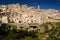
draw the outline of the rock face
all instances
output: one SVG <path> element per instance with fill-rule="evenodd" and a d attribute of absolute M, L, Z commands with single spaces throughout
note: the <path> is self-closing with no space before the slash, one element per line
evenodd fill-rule
<path fill-rule="evenodd" d="M 0 22 L 3 23 L 39 23 L 52 22 L 60 22 L 60 11 L 59 10 L 49 9 L 40 9 L 38 5 L 38 8 L 35 8 L 31 6 L 32 7 L 29 7 L 26 5 L 12 4 L 8 4 L 10 5 L 0 5 Z"/>

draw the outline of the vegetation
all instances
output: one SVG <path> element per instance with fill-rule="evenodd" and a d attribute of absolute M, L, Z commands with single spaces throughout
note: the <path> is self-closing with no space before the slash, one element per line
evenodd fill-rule
<path fill-rule="evenodd" d="M 45 28 L 41 31 L 46 30 L 43 32 L 40 31 L 40 36 L 39 36 L 41 40 L 60 40 L 60 22 L 56 22 L 52 23 L 48 22 L 49 23 L 45 23 L 39 26 L 41 26 Z"/>
<path fill-rule="evenodd" d="M 28 31 L 19 30 L 18 33 L 14 26 L 12 26 L 13 30 L 11 30 L 11 25 L 5 24 L 1 24 L 0 29 L 0 40 L 21 40 L 23 38 L 24 40 L 25 37 L 29 37 L 34 39 L 35 38 L 37 37 L 36 33 L 33 31 L 28 32 Z"/>
<path fill-rule="evenodd" d="M 40 29 L 39 28 L 38 32 L 33 31 L 29 31 L 23 30 L 25 31 L 21 30 L 20 29 L 17 33 L 16 27 L 15 25 L 15 29 L 13 26 L 6 24 L 1 24 L 0 29 L 0 40 L 60 40 L 60 22 L 52 22 L 54 23 L 49 22 L 47 23 L 40 24 L 36 24 L 34 25 L 38 25 Z M 11 26 L 12 28 L 14 30 L 11 30 Z M 30 25 L 30 24 L 29 23 L 29 25 Z"/>

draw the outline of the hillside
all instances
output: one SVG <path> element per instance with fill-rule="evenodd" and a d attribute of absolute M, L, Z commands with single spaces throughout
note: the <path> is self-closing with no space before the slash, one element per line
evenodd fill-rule
<path fill-rule="evenodd" d="M 21 23 L 20 28 L 21 29 L 17 29 L 17 26 L 13 25 L 3 24 L 1 24 L 0 29 L 0 40 L 60 40 L 60 22 L 51 22 L 53 23 L 49 22 L 48 23 L 42 24 L 28 24 L 29 26 L 27 28 L 27 25 L 23 26 L 22 25 Z M 34 26 L 33 27 L 33 25 L 34 25 Z M 37 25 L 37 26 L 36 27 L 36 25 Z M 38 27 L 39 27 L 39 28 L 38 29 Z"/>
<path fill-rule="evenodd" d="M 60 22 L 60 14 L 59 10 L 51 9 L 41 9 L 39 5 L 38 8 L 36 8 L 32 6 L 29 7 L 28 5 L 24 5 L 16 4 L 9 4 L 7 5 L 0 5 L 0 23 L 40 23 L 53 22 Z"/>

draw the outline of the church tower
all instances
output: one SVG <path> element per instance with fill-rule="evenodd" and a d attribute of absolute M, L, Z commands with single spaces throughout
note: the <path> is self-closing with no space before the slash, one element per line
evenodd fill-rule
<path fill-rule="evenodd" d="M 39 11 L 40 7 L 38 4 L 38 9 Z"/>

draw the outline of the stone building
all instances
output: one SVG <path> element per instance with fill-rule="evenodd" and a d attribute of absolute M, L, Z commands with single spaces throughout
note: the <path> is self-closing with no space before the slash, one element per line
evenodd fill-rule
<path fill-rule="evenodd" d="M 38 23 L 51 22 L 60 22 L 60 15 L 58 14 L 60 14 L 59 10 L 51 9 L 40 9 L 39 5 L 38 8 L 32 7 L 33 6 L 30 7 L 26 5 L 12 4 L 8 4 L 10 5 L 0 5 L 0 21 L 2 21 L 2 23 Z"/>

